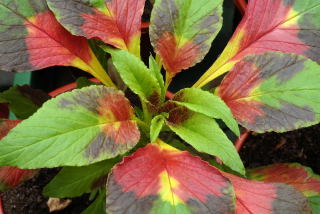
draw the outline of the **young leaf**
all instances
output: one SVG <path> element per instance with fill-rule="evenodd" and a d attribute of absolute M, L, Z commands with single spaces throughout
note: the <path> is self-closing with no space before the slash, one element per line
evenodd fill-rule
<path fill-rule="evenodd" d="M 191 155 L 187 152 L 180 151 L 160 141 L 157 141 L 137 151 L 130 156 L 124 158 L 123 162 L 115 166 L 112 171 L 108 180 L 107 187 L 107 213 L 137 213 L 141 214 L 148 213 L 157 213 L 161 214 L 178 213 L 184 213 L 188 214 L 195 213 L 220 213 L 229 214 L 233 213 L 234 205 L 232 188 L 228 180 L 223 177 L 218 170 L 199 158 Z"/>
<path fill-rule="evenodd" d="M 233 114 L 240 124 L 249 129 L 260 133 L 270 131 L 283 132 L 309 126 L 316 124 L 320 121 L 320 74 L 319 65 L 312 61 L 304 57 L 292 54 L 276 52 L 267 52 L 267 53 L 256 55 L 248 55 L 234 67 L 232 71 L 226 76 L 217 91 L 220 96 L 230 108 Z"/>
<path fill-rule="evenodd" d="M 26 180 L 27 180 L 33 177 L 37 172 L 36 170 L 24 170 L 13 167 L 5 166 L 1 167 L 0 168 L 0 191 L 4 191 L 6 190 L 14 187 Z M 16 120 L 1 120 L 0 118 L 0 139 L 1 139 L 7 135 L 11 129 L 12 129 L 22 121 Z"/>
<path fill-rule="evenodd" d="M 165 98 L 165 92 L 166 94 L 164 83 L 163 77 L 161 73 L 161 68 L 156 61 L 152 56 L 153 55 L 150 55 L 149 60 L 149 69 L 151 74 L 156 78 L 158 83 L 160 87 L 161 93 L 161 98 L 163 102 Z"/>
<path fill-rule="evenodd" d="M 179 91 L 175 95 L 172 101 L 181 106 L 183 106 L 193 111 L 198 112 L 210 117 L 218 119 L 222 119 L 231 130 L 237 135 L 241 134 L 240 133 L 238 125 L 231 112 L 227 105 L 221 100 L 221 98 L 201 89 L 192 88 L 188 88 Z"/>
<path fill-rule="evenodd" d="M 95 200 L 91 203 L 89 207 L 82 212 L 80 213 L 83 214 L 106 214 L 106 199 L 105 201 L 106 195 L 106 190 L 104 189 L 99 192 L 99 194 Z"/>
<path fill-rule="evenodd" d="M 138 95 L 145 101 L 149 103 L 154 106 L 159 105 L 161 92 L 160 91 L 160 87 L 157 80 L 150 72 L 150 71 L 140 59 L 126 51 L 120 50 L 109 50 L 112 56 L 112 59 L 115 66 L 121 77 L 125 83 L 132 91 Z"/>
<path fill-rule="evenodd" d="M 91 192 L 94 190 L 102 188 L 105 186 L 108 176 L 110 170 L 117 161 L 118 163 L 118 158 L 107 160 L 86 166 L 78 167 L 64 167 L 55 177 L 48 185 L 46 185 L 43 191 L 43 194 L 50 197 L 56 197 L 60 198 L 71 197 L 77 197 L 82 195 L 82 194 Z"/>
<path fill-rule="evenodd" d="M 0 102 L 1 102 L 9 103 L 9 107 L 10 111 L 12 111 L 18 119 L 25 119 L 32 115 L 34 113 L 41 107 L 43 103 L 50 99 L 50 96 L 43 92 L 43 91 L 30 88 L 27 84 L 23 86 L 14 86 L 12 87 L 8 90 L 1 93 L 0 94 Z"/>
<path fill-rule="evenodd" d="M 277 183 L 267 183 L 247 180 L 227 173 L 223 173 L 224 176 L 228 178 L 231 182 L 233 186 L 235 192 L 236 202 L 236 214 L 294 214 L 292 213 L 301 214 L 311 214 L 311 209 L 305 196 L 294 188 L 288 185 Z"/>
<path fill-rule="evenodd" d="M 134 118 L 134 112 L 129 102 L 120 91 L 102 86 L 91 86 L 82 89 L 78 89 L 71 92 L 65 93 L 45 103 L 42 108 L 29 118 L 21 123 L 14 129 L 1 141 L 0 160 L 1 165 L 17 166 L 20 168 L 38 168 L 64 166 L 79 166 L 88 165 L 102 160 L 109 159 L 126 152 L 135 146 L 139 140 L 140 134 Z"/>
<path fill-rule="evenodd" d="M 111 81 L 89 47 L 85 38 L 72 35 L 59 24 L 53 14 L 48 8 L 45 0 L 18 0 L 14 1 L 6 0 L 0 0 L 0 69 L 8 71 L 16 71 L 20 72 L 36 70 L 56 65 L 69 66 L 77 67 L 92 74 L 106 84 L 112 85 Z"/>
<path fill-rule="evenodd" d="M 271 165 L 254 169 L 250 169 L 248 176 L 253 179 L 268 182 L 275 182 L 288 184 L 293 186 L 300 191 L 305 195 L 309 197 L 312 196 L 320 195 L 320 176 L 313 173 L 311 169 L 307 167 L 303 167 L 302 165 L 298 164 L 287 164 L 279 163 L 277 164 Z"/>
<path fill-rule="evenodd" d="M 230 70 L 235 64 L 245 56 L 249 54 L 257 54 L 269 51 L 278 51 L 303 55 L 315 61 L 320 62 L 320 47 L 319 43 L 320 17 L 320 0 L 282 0 L 272 1 L 250 0 L 244 17 L 235 32 L 224 51 L 219 58 L 194 86 L 201 87 L 215 78 Z"/>
<path fill-rule="evenodd" d="M 62 0 L 47 0 L 49 7 L 55 14 L 57 18 L 62 24 L 65 27 L 71 32 L 76 35 L 84 36 L 88 38 L 97 38 L 120 49 L 128 50 L 137 56 L 141 55 L 140 54 L 141 17 L 144 9 L 145 0 L 76 0 L 70 0 L 66 1 Z"/>
<path fill-rule="evenodd" d="M 237 151 L 232 143 L 220 128 L 216 121 L 203 114 L 193 112 L 184 107 L 177 107 L 169 110 L 169 117 L 166 122 L 169 127 L 178 135 L 184 140 L 191 145 L 200 152 L 202 152 L 219 157 L 227 166 L 241 174 L 245 174 L 245 170 L 242 162 Z"/>
<path fill-rule="evenodd" d="M 162 115 L 158 115 L 154 117 L 151 122 L 150 131 L 150 138 L 151 142 L 155 142 L 158 137 L 161 130 L 165 122 L 165 117 Z"/>
<path fill-rule="evenodd" d="M 151 16 L 150 35 L 151 42 L 157 54 L 159 54 L 167 71 L 174 74 L 180 72 L 182 69 L 186 69 L 201 61 L 209 50 L 212 42 L 221 28 L 222 24 L 222 0 L 216 0 L 212 1 L 204 0 L 156 0 L 154 6 Z"/>

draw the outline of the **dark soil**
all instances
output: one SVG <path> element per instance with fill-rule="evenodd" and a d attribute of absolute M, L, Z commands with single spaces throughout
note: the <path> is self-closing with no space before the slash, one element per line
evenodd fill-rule
<path fill-rule="evenodd" d="M 17 187 L 13 189 L 7 191 L 1 194 L 4 212 L 6 214 L 46 214 L 50 212 L 47 205 L 48 197 L 44 197 L 42 194 L 42 190 L 47 183 L 58 173 L 59 169 L 42 169 L 35 177 L 23 183 Z M 72 203 L 68 207 L 63 210 L 55 212 L 52 212 L 52 214 L 78 214 L 82 212 L 90 203 L 88 199 L 88 195 L 84 195 L 83 197 L 72 199 Z"/>
<path fill-rule="evenodd" d="M 298 130 L 281 134 L 274 133 L 260 134 L 259 135 L 253 134 L 248 138 L 240 152 L 240 155 L 246 167 L 251 168 L 275 163 L 286 162 L 296 162 L 301 164 L 307 166 L 311 167 L 317 174 L 320 174 L 320 125 L 310 127 Z"/>

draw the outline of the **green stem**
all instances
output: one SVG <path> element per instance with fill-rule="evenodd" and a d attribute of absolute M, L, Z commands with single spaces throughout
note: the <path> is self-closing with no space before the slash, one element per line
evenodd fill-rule
<path fill-rule="evenodd" d="M 165 89 L 165 93 L 167 91 L 170 84 L 172 80 L 173 76 L 170 74 L 172 73 L 166 72 L 166 77 L 164 89 Z"/>
<path fill-rule="evenodd" d="M 148 109 L 146 102 L 142 99 L 140 98 L 142 106 L 142 108 L 144 116 L 144 121 L 146 124 L 150 124 L 152 119 L 152 116 Z"/>

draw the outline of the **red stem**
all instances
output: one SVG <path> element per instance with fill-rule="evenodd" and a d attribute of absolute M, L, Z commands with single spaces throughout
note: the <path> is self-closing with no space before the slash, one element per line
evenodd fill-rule
<path fill-rule="evenodd" d="M 77 86 L 76 82 L 74 82 L 69 84 L 68 84 L 56 89 L 56 90 L 53 91 L 48 94 L 52 97 L 55 97 L 65 92 L 75 89 Z M 172 99 L 174 95 L 172 92 L 168 91 L 166 92 L 166 96 L 168 99 Z M 100 83 L 100 81 L 95 78 L 93 78 L 89 79 L 89 80 L 96 83 Z"/>
<path fill-rule="evenodd" d="M 0 195 L 0 214 L 4 214 L 2 203 L 2 200 Z"/>
<path fill-rule="evenodd" d="M 244 143 L 249 136 L 250 136 L 251 132 L 250 130 L 247 130 L 243 132 L 238 138 L 235 142 L 235 146 L 238 152 L 240 152 L 241 149 Z"/>
<path fill-rule="evenodd" d="M 55 97 L 65 92 L 75 89 L 77 87 L 77 83 L 75 82 L 68 84 L 56 89 L 56 90 L 53 91 L 48 94 L 52 97 Z M 92 79 L 88 79 L 93 82 L 100 83 L 100 81 L 95 78 L 90 78 Z"/>
<path fill-rule="evenodd" d="M 242 15 L 244 15 L 247 5 L 247 4 L 246 0 L 234 0 L 234 2 L 237 7 Z"/>

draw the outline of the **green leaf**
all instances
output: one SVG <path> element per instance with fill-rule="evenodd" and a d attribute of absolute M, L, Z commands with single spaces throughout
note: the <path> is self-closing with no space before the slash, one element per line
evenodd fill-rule
<path fill-rule="evenodd" d="M 233 170 L 243 175 L 245 174 L 245 170 L 242 162 L 237 151 L 232 143 L 220 128 L 216 121 L 203 114 L 193 112 L 184 107 L 177 107 L 169 111 L 169 117 L 167 120 L 167 125 L 179 136 L 184 140 L 191 145 L 200 152 L 202 152 L 219 157 L 224 163 Z"/>
<path fill-rule="evenodd" d="M 106 214 L 106 190 L 104 189 L 100 191 L 98 196 L 95 200 L 88 208 L 84 210 L 81 214 Z"/>
<path fill-rule="evenodd" d="M 309 204 L 311 205 L 312 210 L 312 214 L 320 214 L 320 195 L 316 196 L 310 197 L 308 197 Z"/>
<path fill-rule="evenodd" d="M 126 152 L 135 146 L 139 140 L 140 134 L 134 118 L 134 112 L 129 102 L 125 97 L 123 93 L 115 89 L 102 86 L 91 86 L 81 89 L 77 89 L 71 92 L 65 93 L 47 102 L 32 116 L 21 123 L 15 128 L 4 138 L 0 142 L 1 146 L 0 155 L 0 165 L 15 166 L 22 168 L 37 168 L 65 166 L 80 166 L 87 165 L 117 156 Z"/>
<path fill-rule="evenodd" d="M 41 107 L 43 103 L 49 99 L 51 97 L 44 92 L 43 91 L 30 88 L 30 86 L 26 85 L 22 85 L 24 86 L 14 86 L 9 89 L 8 90 L 1 93 L 0 94 L 0 102 L 7 103 L 9 103 L 9 107 L 10 111 L 12 111 L 18 119 L 25 119 L 32 115 L 33 114 Z"/>
<path fill-rule="evenodd" d="M 50 183 L 46 185 L 43 191 L 43 194 L 49 197 L 56 197 L 60 198 L 71 197 L 77 197 L 82 195 L 82 194 L 91 192 L 94 190 L 102 188 L 105 184 L 110 170 L 118 161 L 119 163 L 119 158 L 115 158 L 113 159 L 107 160 L 86 166 L 78 167 L 64 167 L 55 177 Z"/>
<path fill-rule="evenodd" d="M 222 119 L 226 124 L 235 134 L 239 136 L 240 134 L 239 128 L 237 123 L 232 114 L 229 108 L 221 99 L 221 98 L 201 89 L 193 88 L 189 88 L 181 90 L 174 95 L 173 101 L 179 105 L 187 108 L 190 110 L 201 113 L 210 117 L 218 119 Z"/>
<path fill-rule="evenodd" d="M 165 119 L 163 115 L 158 115 L 154 117 L 151 122 L 150 131 L 150 138 L 151 142 L 155 142 L 158 137 L 161 130 L 165 122 Z"/>
<path fill-rule="evenodd" d="M 161 73 L 161 66 L 159 66 L 155 59 L 154 59 L 152 55 L 150 55 L 149 60 L 149 66 L 150 72 L 157 80 L 160 87 L 161 93 L 161 98 L 163 102 L 165 98 L 165 91 L 163 75 Z"/>
<path fill-rule="evenodd" d="M 107 51 L 112 55 L 112 59 L 115 66 L 120 75 L 123 80 L 133 92 L 140 96 L 144 101 L 156 106 L 160 103 L 160 98 L 161 92 L 160 87 L 156 78 L 152 75 L 150 71 L 140 59 L 134 55 L 126 51 L 122 50 L 112 50 L 108 49 Z"/>

